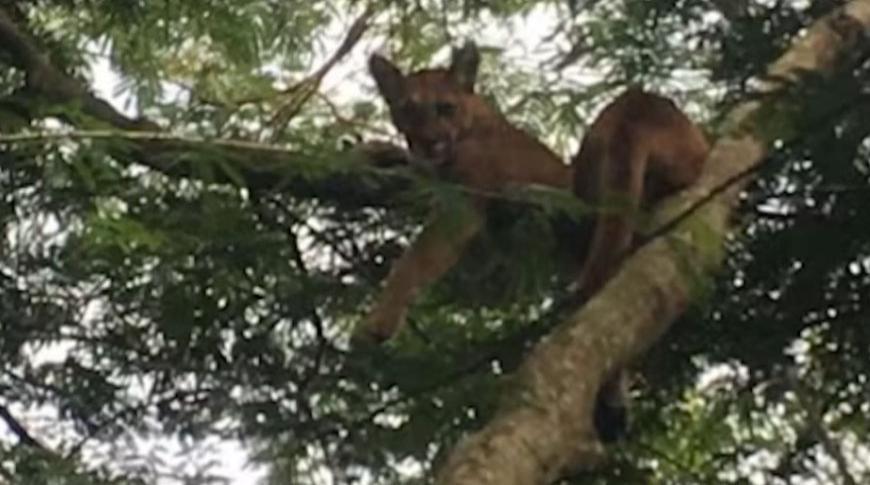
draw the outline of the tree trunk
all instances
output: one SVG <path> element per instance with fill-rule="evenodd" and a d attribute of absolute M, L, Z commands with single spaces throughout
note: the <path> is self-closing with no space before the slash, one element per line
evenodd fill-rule
<path fill-rule="evenodd" d="M 785 127 L 790 132 L 773 134 L 767 120 L 793 119 L 795 98 L 788 98 L 788 87 L 799 84 L 804 73 L 829 76 L 850 56 L 868 48 L 865 38 L 870 22 L 870 0 L 855 0 L 816 22 L 768 70 L 768 76 L 760 82 L 764 98 L 740 104 L 728 115 L 725 135 L 714 146 L 701 179 L 694 187 L 666 202 L 656 215 L 663 229 L 624 262 L 619 272 L 598 294 L 539 343 L 517 372 L 515 386 L 489 424 L 457 445 L 441 469 L 436 482 L 440 485 L 529 485 L 550 483 L 573 470 L 591 468 L 601 463 L 605 455 L 592 426 L 592 413 L 598 388 L 603 379 L 644 353 L 685 310 L 700 277 L 709 277 L 719 265 L 730 218 L 747 177 L 761 163 L 776 136 L 796 137 L 795 127 Z"/>

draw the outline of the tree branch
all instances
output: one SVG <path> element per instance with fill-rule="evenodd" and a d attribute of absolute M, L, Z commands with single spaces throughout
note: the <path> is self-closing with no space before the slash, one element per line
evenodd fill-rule
<path fill-rule="evenodd" d="M 15 24 L 6 11 L 0 8 L 0 48 L 8 54 L 12 65 L 24 71 L 28 90 L 33 94 L 45 97 L 47 101 L 57 103 L 66 103 L 77 101 L 84 113 L 120 129 L 156 129 L 157 125 L 148 121 L 129 118 L 115 110 L 106 102 L 89 93 L 82 84 L 55 68 L 50 62 L 47 56 L 40 51 L 32 38 Z"/>
<path fill-rule="evenodd" d="M 33 437 L 21 423 L 14 417 L 6 406 L 0 405 L 0 419 L 6 424 L 8 428 L 19 440 L 19 444 L 25 446 L 42 450 L 45 450 L 45 447 Z"/>
<path fill-rule="evenodd" d="M 855 0 L 813 24 L 768 70 L 770 80 L 761 83 L 765 98 L 742 103 L 727 116 L 728 133 L 714 145 L 701 180 L 692 188 L 667 202 L 656 215 L 658 220 L 668 220 L 732 179 L 737 180 L 662 237 L 650 242 L 630 257 L 604 289 L 536 346 L 515 376 L 516 387 L 487 426 L 458 445 L 441 469 L 436 483 L 443 485 L 528 485 L 549 483 L 572 470 L 595 467 L 605 458 L 592 426 L 592 412 L 600 383 L 644 353 L 686 309 L 699 276 L 710 276 L 720 263 L 724 238 L 729 226 L 729 217 L 739 202 L 738 194 L 746 180 L 740 176 L 762 161 L 773 140 L 763 131 L 765 115 L 795 101 L 779 94 L 789 84 L 797 84 L 806 73 L 830 74 L 845 56 L 868 46 L 862 42 L 870 24 L 870 0 Z"/>
<path fill-rule="evenodd" d="M 803 408 L 805 415 L 805 425 L 812 434 L 819 442 L 824 450 L 833 460 L 839 472 L 843 485 L 858 485 L 858 481 L 852 474 L 847 460 L 839 444 L 831 436 L 824 422 L 824 411 L 818 400 L 809 387 L 802 383 L 795 370 L 787 374 L 787 381 L 794 392 L 799 406 Z"/>
<path fill-rule="evenodd" d="M 155 123 L 148 120 L 128 117 L 88 91 L 87 87 L 51 64 L 49 58 L 39 50 L 34 39 L 17 25 L 4 9 L 0 8 L 0 51 L 6 54 L 10 63 L 24 72 L 26 98 L 15 104 L 16 114 L 31 120 L 50 115 L 65 117 L 65 107 L 74 106 L 94 122 L 76 120 L 93 138 L 116 139 L 124 141 L 122 145 L 108 144 L 109 153 L 123 163 L 138 163 L 172 176 L 201 177 L 203 172 L 185 155 L 205 152 L 209 160 L 219 160 L 230 169 L 213 171 L 216 182 L 237 184 L 242 182 L 248 187 L 265 191 L 280 190 L 305 198 L 317 198 L 348 207 L 358 207 L 362 205 L 391 206 L 397 194 L 410 188 L 408 173 L 401 170 L 367 172 L 363 178 L 352 170 L 369 164 L 378 167 L 410 166 L 410 158 L 402 148 L 383 142 L 363 143 L 347 153 L 343 164 L 330 164 L 325 154 L 307 152 L 303 149 L 238 140 L 211 140 L 183 137 L 165 132 Z M 333 65 L 353 46 L 364 31 L 370 13 L 366 12 L 355 22 L 354 29 L 330 61 Z M 7 142 L 33 140 L 47 135 L 6 135 Z M 332 64 L 327 63 L 317 74 L 324 74 Z"/>
<path fill-rule="evenodd" d="M 301 111 L 302 107 L 311 97 L 317 93 L 323 80 L 326 76 L 342 58 L 350 53 L 368 28 L 370 19 L 374 13 L 374 8 L 370 4 L 354 21 L 349 28 L 342 42 L 330 58 L 316 71 L 312 75 L 290 88 L 285 94 L 291 95 L 284 105 L 276 111 L 269 123 L 273 127 L 274 131 L 272 138 L 274 140 L 278 139 L 288 123 Z"/>

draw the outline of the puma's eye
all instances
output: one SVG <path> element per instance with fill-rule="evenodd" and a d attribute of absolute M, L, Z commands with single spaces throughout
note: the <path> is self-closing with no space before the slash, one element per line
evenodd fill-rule
<path fill-rule="evenodd" d="M 456 110 L 456 105 L 451 102 L 436 102 L 434 106 L 436 115 L 440 117 L 450 117 L 454 115 Z"/>
<path fill-rule="evenodd" d="M 405 100 L 398 105 L 398 111 L 405 113 L 413 113 L 418 111 L 418 107 L 417 103 L 415 103 L 409 100 Z"/>
<path fill-rule="evenodd" d="M 420 104 L 409 100 L 402 103 L 397 107 L 396 112 L 398 114 L 402 117 L 411 120 L 419 120 L 425 116 L 425 108 Z"/>

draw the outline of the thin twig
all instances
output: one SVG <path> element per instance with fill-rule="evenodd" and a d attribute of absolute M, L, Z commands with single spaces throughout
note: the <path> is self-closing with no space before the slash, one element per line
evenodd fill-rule
<path fill-rule="evenodd" d="M 353 127 L 357 127 L 369 132 L 388 138 L 394 139 L 398 138 L 396 132 L 388 129 L 379 127 L 371 123 L 345 116 L 341 113 L 339 108 L 329 97 L 317 91 L 316 95 L 320 101 L 324 103 L 338 124 Z"/>
<path fill-rule="evenodd" d="M 825 451 L 833 460 L 837 467 L 841 477 L 843 485 L 858 485 L 858 481 L 851 473 L 848 462 L 839 444 L 833 440 L 824 423 L 823 411 L 809 388 L 793 373 L 788 373 L 788 380 L 797 397 L 797 401 L 806 414 L 805 422 L 813 436 L 817 438 Z"/>
<path fill-rule="evenodd" d="M 324 78 L 358 43 L 369 26 L 369 21 L 374 13 L 374 8 L 370 4 L 363 13 L 354 20 L 339 47 L 327 61 L 314 73 L 284 92 L 290 95 L 288 100 L 282 107 L 277 110 L 268 124 L 273 128 L 272 140 L 277 140 L 284 132 L 288 123 L 299 113 L 304 105 L 318 92 Z"/>

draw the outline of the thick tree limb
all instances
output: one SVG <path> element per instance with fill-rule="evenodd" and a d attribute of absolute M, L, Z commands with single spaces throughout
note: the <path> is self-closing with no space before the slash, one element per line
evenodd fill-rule
<path fill-rule="evenodd" d="M 651 346 L 686 309 L 699 276 L 712 274 L 721 259 L 723 241 L 744 180 L 735 176 L 760 163 L 770 147 L 773 135 L 763 133 L 765 117 L 793 101 L 777 94 L 787 83 L 799 83 L 805 73 L 831 74 L 845 57 L 867 47 L 866 37 L 870 24 L 870 0 L 855 0 L 817 22 L 779 59 L 768 68 L 769 80 L 761 83 L 767 98 L 746 102 L 729 113 L 728 133 L 715 144 L 700 183 L 667 203 L 658 216 L 670 217 L 700 200 L 728 180 L 738 180 L 665 236 L 650 242 L 629 258 L 603 290 L 535 347 L 516 375 L 516 387 L 490 424 L 458 445 L 442 468 L 437 481 L 440 485 L 529 485 L 550 483 L 571 470 L 597 466 L 605 456 L 592 428 L 592 410 L 600 383 L 609 375 L 635 359 Z"/>
<path fill-rule="evenodd" d="M 259 191 L 279 190 L 306 198 L 317 198 L 348 207 L 367 205 L 390 206 L 397 193 L 409 189 L 408 175 L 400 170 L 371 170 L 362 178 L 351 163 L 380 167 L 410 166 L 409 157 L 403 149 L 383 142 L 363 143 L 344 155 L 338 163 L 329 163 L 328 157 L 321 153 L 307 153 L 305 149 L 255 143 L 239 140 L 195 140 L 163 132 L 157 124 L 149 120 L 129 117 L 113 108 L 110 104 L 90 93 L 85 85 L 52 65 L 48 57 L 40 51 L 35 41 L 0 7 L 0 51 L 9 63 L 25 72 L 25 97 L 15 101 L 15 114 L 30 120 L 50 115 L 62 116 L 71 105 L 94 121 L 81 123 L 81 128 L 111 133 L 107 128 L 116 130 L 116 136 L 105 136 L 123 141 L 123 145 L 110 144 L 110 152 L 122 163 L 139 163 L 172 176 L 199 177 L 205 172 L 189 161 L 190 155 L 199 155 L 231 169 L 208 171 L 216 178 L 210 182 L 239 183 L 241 178 L 246 187 Z M 358 20 L 356 29 L 346 40 L 337 54 L 344 55 L 362 34 L 370 13 L 366 13 Z"/>

